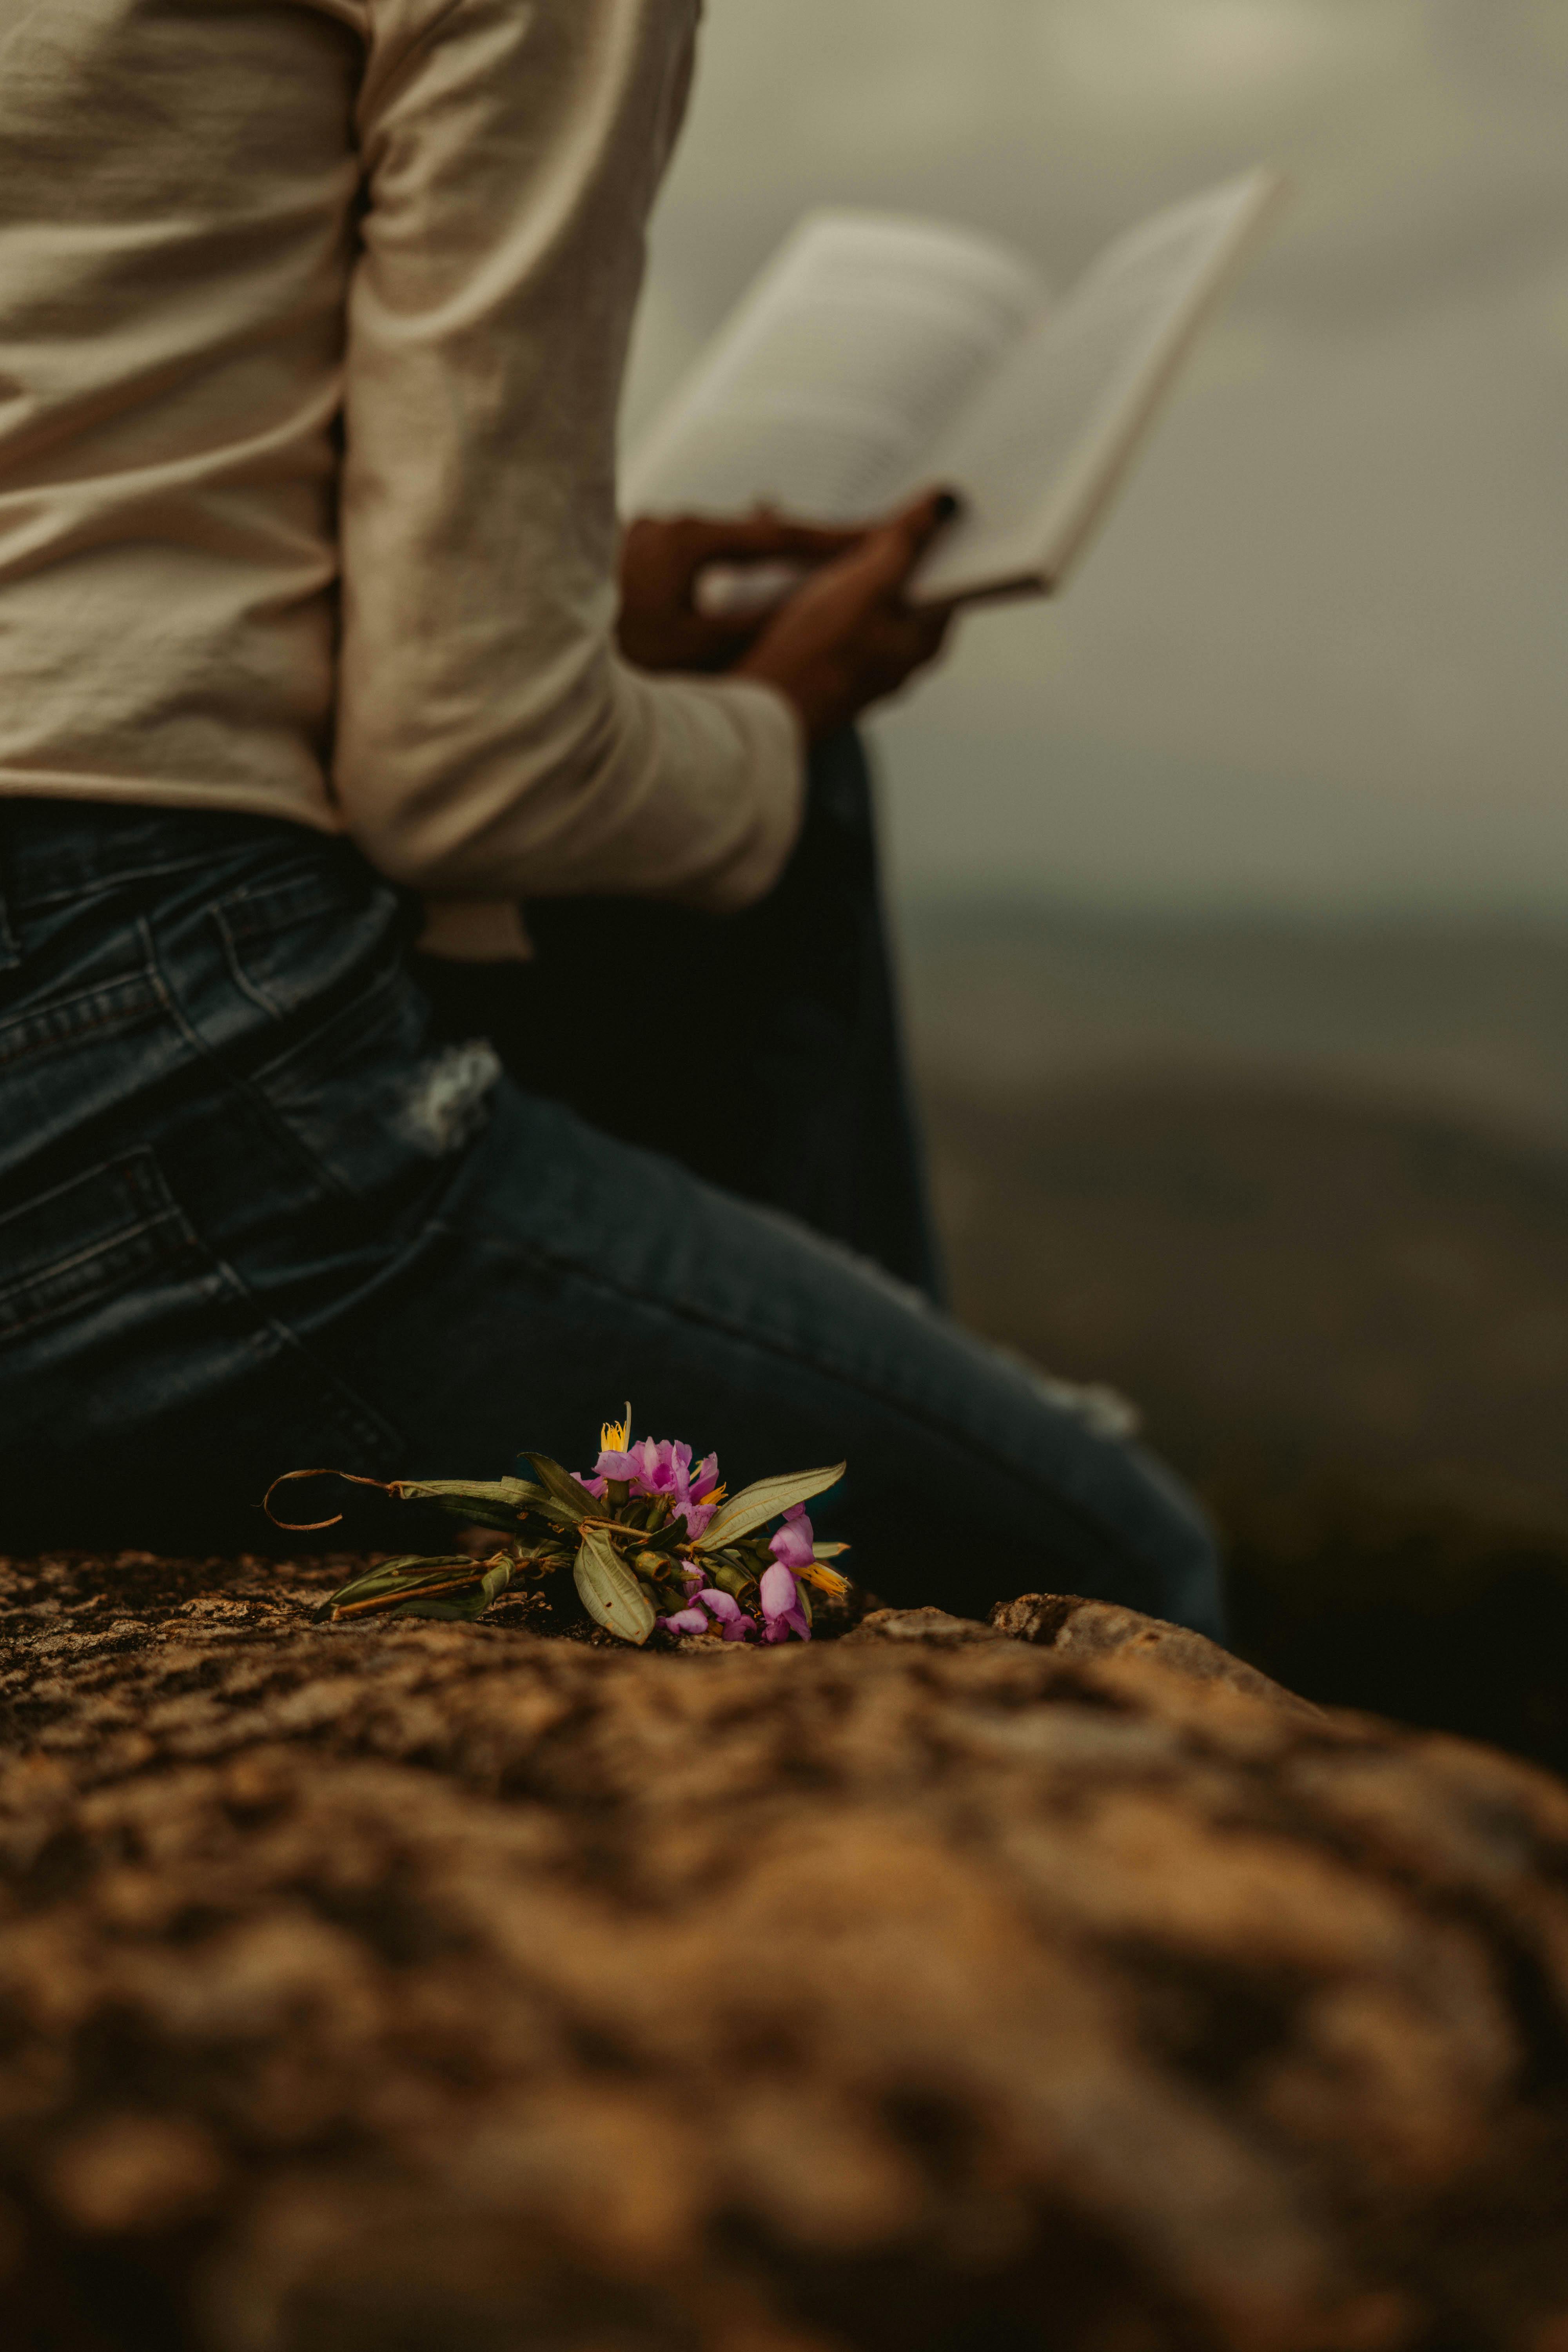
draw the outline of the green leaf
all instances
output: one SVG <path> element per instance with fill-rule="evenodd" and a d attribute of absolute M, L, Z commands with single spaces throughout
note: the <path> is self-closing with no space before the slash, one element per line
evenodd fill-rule
<path fill-rule="evenodd" d="M 481 1482 L 459 1480 L 420 1481 L 404 1480 L 395 1481 L 389 1490 L 402 1499 L 427 1499 L 455 1509 L 466 1501 L 525 1513 L 545 1499 L 544 1489 L 519 1478 L 505 1478 L 498 1481 Z"/>
<path fill-rule="evenodd" d="M 846 1542 L 819 1542 L 813 1545 L 814 1559 L 819 1561 L 827 1562 L 846 1554 L 852 1548 Z"/>
<path fill-rule="evenodd" d="M 401 1500 L 426 1501 L 468 1523 L 514 1535 L 520 1531 L 531 1514 L 555 1514 L 544 1489 L 521 1479 L 509 1478 L 491 1482 L 458 1481 L 396 1481 L 387 1490 Z"/>
<path fill-rule="evenodd" d="M 663 1572 L 668 1572 L 678 1554 L 685 1554 L 691 1548 L 683 1525 L 679 1524 L 676 1530 L 658 1530 L 650 1534 L 621 1519 L 616 1524 L 625 1527 L 635 1543 L 637 1555 L 657 1559 Z"/>
<path fill-rule="evenodd" d="M 730 1499 L 721 1507 L 693 1548 L 697 1552 L 710 1552 L 733 1543 L 797 1503 L 805 1503 L 837 1483 L 845 1474 L 847 1465 L 842 1462 L 832 1468 L 792 1474 L 756 1482 Z"/>
<path fill-rule="evenodd" d="M 491 1564 L 471 1593 L 456 1592 L 426 1601 L 416 1595 L 393 1612 L 394 1615 L 475 1622 L 509 1586 L 513 1571 L 511 1561 L 503 1559 Z"/>
<path fill-rule="evenodd" d="M 570 1565 L 574 1555 L 574 1549 L 554 1541 L 543 1543 L 521 1545 L 518 1549 L 518 1564 L 520 1568 L 539 1574 L 549 1574 Z"/>
<path fill-rule="evenodd" d="M 598 1499 L 588 1494 L 572 1475 L 550 1457 L 531 1454 L 526 1456 L 532 1465 L 543 1487 L 557 1509 L 574 1524 L 604 1508 Z"/>
<path fill-rule="evenodd" d="M 618 1638 L 639 1646 L 646 1643 L 655 1628 L 656 1612 L 637 1579 L 619 1558 L 605 1530 L 592 1527 L 584 1530 L 574 1570 L 577 1591 L 591 1618 Z"/>
<path fill-rule="evenodd" d="M 487 1605 L 500 1596 L 509 1587 L 513 1572 L 512 1562 L 506 1560 L 495 1562 L 488 1570 L 481 1581 L 481 1588 Z"/>
<path fill-rule="evenodd" d="M 456 1570 L 479 1575 L 478 1564 L 468 1555 L 448 1557 L 405 1556 L 387 1561 L 331 1594 L 321 1605 L 317 1613 L 325 1616 L 336 1610 L 363 1602 L 405 1588 L 412 1591 L 424 1582 L 448 1580 Z"/>
<path fill-rule="evenodd" d="M 331 1597 L 335 1601 L 350 1596 L 364 1594 L 407 1577 L 452 1568 L 467 1559 L 467 1555 L 441 1556 L 411 1555 L 403 1556 L 385 1561 L 344 1587 Z"/>
<path fill-rule="evenodd" d="M 429 1620 L 475 1622 L 489 1605 L 489 1598 L 480 1590 L 469 1594 L 459 1594 L 426 1601 L 411 1600 L 387 1612 L 398 1618 L 415 1618 Z"/>

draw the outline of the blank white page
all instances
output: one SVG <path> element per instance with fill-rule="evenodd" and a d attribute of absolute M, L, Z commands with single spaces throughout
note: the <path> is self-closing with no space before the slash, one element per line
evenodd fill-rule
<path fill-rule="evenodd" d="M 1031 265 L 1000 244 L 957 229 L 873 214 L 831 213 L 808 216 L 785 243 L 657 421 L 626 468 L 621 504 L 626 515 L 681 510 L 737 511 L 766 500 L 802 517 L 827 521 L 856 521 L 883 508 L 959 409 L 1042 312 L 1046 287 Z"/>
<path fill-rule="evenodd" d="M 1211 306 L 1285 191 L 1277 174 L 1259 171 L 1156 216 L 1114 243 L 1077 286 L 1016 345 L 926 457 L 925 467 L 963 492 L 966 513 L 942 539 L 918 573 L 913 592 L 918 601 L 939 601 L 1016 586 L 1055 587 L 1086 545 Z"/>

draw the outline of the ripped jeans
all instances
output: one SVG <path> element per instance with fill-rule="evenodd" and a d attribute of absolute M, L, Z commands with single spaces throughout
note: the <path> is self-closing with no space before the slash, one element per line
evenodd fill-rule
<path fill-rule="evenodd" d="M 848 1473 L 818 1525 L 854 1545 L 850 1569 L 886 1600 L 971 1612 L 1025 1590 L 1078 1591 L 1217 1631 L 1218 1580 L 1209 1531 L 1174 1480 L 1084 1400 L 973 1339 L 932 1303 L 916 1158 L 898 1075 L 863 769 L 848 738 L 817 763 L 806 834 L 775 900 L 728 924 L 660 909 L 540 908 L 537 971 L 424 974 L 412 947 L 417 912 L 344 842 L 235 814 L 0 799 L 0 1552 L 72 1542 L 220 1550 L 267 1546 L 260 1496 L 281 1471 L 324 1465 L 377 1478 L 504 1475 L 525 1444 L 584 1467 L 604 1421 L 630 1398 L 637 1428 L 716 1450 L 731 1489 L 764 1473 L 848 1458 Z M 349 1523 L 347 1540 L 398 1546 L 405 1531 Z"/>

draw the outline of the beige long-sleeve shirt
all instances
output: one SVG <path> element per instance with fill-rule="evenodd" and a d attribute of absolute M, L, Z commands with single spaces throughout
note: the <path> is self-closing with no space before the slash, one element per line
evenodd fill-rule
<path fill-rule="evenodd" d="M 5 0 L 0 8 L 0 793 L 248 810 L 351 835 L 387 876 L 471 908 L 468 943 L 479 952 L 505 933 L 485 912 L 525 894 L 639 891 L 731 909 L 770 887 L 796 834 L 802 789 L 798 728 L 784 698 L 759 684 L 641 676 L 615 655 L 615 419 L 649 206 L 684 110 L 700 0 Z"/>

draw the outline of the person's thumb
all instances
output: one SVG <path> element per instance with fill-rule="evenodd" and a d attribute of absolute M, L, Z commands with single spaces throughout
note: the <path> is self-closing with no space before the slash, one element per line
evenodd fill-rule
<path fill-rule="evenodd" d="M 929 492 L 901 509 L 871 535 L 854 561 L 865 567 L 864 576 L 868 588 L 874 581 L 878 593 L 895 593 L 909 579 L 932 539 L 960 512 L 961 501 L 952 490 L 942 489 Z"/>

